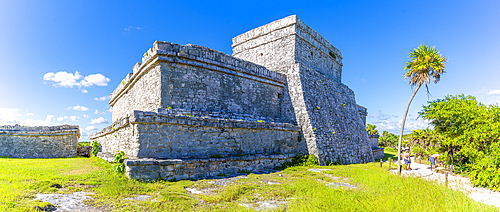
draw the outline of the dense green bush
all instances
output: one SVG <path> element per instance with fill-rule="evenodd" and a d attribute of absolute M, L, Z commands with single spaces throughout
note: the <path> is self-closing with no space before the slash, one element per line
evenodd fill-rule
<path fill-rule="evenodd" d="M 119 174 L 123 173 L 125 169 L 124 160 L 126 159 L 125 154 L 123 151 L 119 151 L 121 152 L 117 152 L 114 154 L 113 169 L 114 172 Z"/>
<path fill-rule="evenodd" d="M 398 143 L 398 136 L 392 133 L 390 133 L 387 131 L 383 131 L 382 136 L 379 137 L 379 145 L 385 147 L 396 147 Z"/>
<path fill-rule="evenodd" d="M 367 130 L 368 134 L 372 135 L 376 135 L 380 134 L 378 132 L 378 130 L 376 130 L 376 125 L 368 124 L 366 126 L 366 132 Z"/>
<path fill-rule="evenodd" d="M 459 95 L 457 96 L 447 96 L 443 99 L 433 101 L 420 112 L 419 116 L 431 121 L 437 134 L 443 138 L 439 140 L 440 151 L 445 152 L 445 156 L 448 162 L 454 165 L 460 171 L 465 172 L 470 174 L 472 181 L 475 185 L 493 188 L 499 190 L 500 176 L 499 168 L 500 168 L 499 144 L 500 132 L 500 107 L 497 105 L 491 105 L 487 106 L 479 102 L 472 96 Z"/>
<path fill-rule="evenodd" d="M 95 139 L 93 142 L 92 140 L 92 152 L 91 152 L 94 157 L 96 157 L 99 151 L 100 145 Z"/>

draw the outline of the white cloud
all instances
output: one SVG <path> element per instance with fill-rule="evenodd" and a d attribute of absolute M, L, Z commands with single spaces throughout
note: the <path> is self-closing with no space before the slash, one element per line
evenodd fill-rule
<path fill-rule="evenodd" d="M 97 130 L 97 128 L 93 125 L 89 125 L 91 126 L 88 126 L 83 130 L 88 131 Z"/>
<path fill-rule="evenodd" d="M 100 112 L 97 110 L 95 110 L 94 114 L 98 114 Z"/>
<path fill-rule="evenodd" d="M 29 118 L 23 121 L 19 119 L 21 115 L 18 108 L 0 108 L 0 125 L 13 125 L 17 124 L 31 126 L 48 126 L 54 117 L 53 115 L 47 115 L 45 120 L 41 120 L 33 119 Z M 34 115 L 29 113 L 28 113 L 25 115 L 30 115 L 28 116 Z"/>
<path fill-rule="evenodd" d="M 61 116 L 63 117 L 59 117 L 56 119 L 59 123 L 60 122 L 64 120 L 69 120 L 74 122 L 78 122 L 80 118 L 81 117 L 75 116 Z"/>
<path fill-rule="evenodd" d="M 35 114 L 27 112 L 25 115 L 28 116 L 33 116 Z"/>
<path fill-rule="evenodd" d="M 93 74 L 83 77 L 77 70 L 74 74 L 62 71 L 56 73 L 50 72 L 46 73 L 43 77 L 44 80 L 53 82 L 53 86 L 58 87 L 67 87 L 71 88 L 75 86 L 79 88 L 85 87 L 89 87 L 93 85 L 102 86 L 107 86 L 110 79 L 101 74 Z M 81 93 L 88 93 L 88 91 L 82 88 Z"/>
<path fill-rule="evenodd" d="M 66 108 L 68 109 L 66 110 L 71 110 L 82 111 L 86 111 L 90 108 L 88 108 L 84 106 L 77 105 L 75 106 Z"/>
<path fill-rule="evenodd" d="M 54 116 L 52 115 L 47 115 L 46 119 L 44 120 L 27 119 L 23 122 L 22 123 L 23 125 L 32 126 L 49 126 L 51 121 L 53 120 Z"/>
<path fill-rule="evenodd" d="M 90 125 L 85 128 L 81 128 L 80 130 L 81 134 L 80 141 L 85 141 L 89 140 L 88 136 L 100 130 L 93 125 Z"/>
<path fill-rule="evenodd" d="M 366 117 L 371 118 L 375 118 L 381 120 L 387 120 L 392 117 L 390 116 L 392 115 L 389 115 L 385 114 L 380 111 L 379 112 L 378 114 L 371 114 Z"/>
<path fill-rule="evenodd" d="M 96 119 L 92 119 L 90 123 L 88 124 L 96 124 L 109 123 L 107 120 L 102 117 L 100 117 Z"/>
<path fill-rule="evenodd" d="M 488 93 L 488 95 L 500 95 L 500 89 L 496 90 L 490 90 Z"/>
<path fill-rule="evenodd" d="M 70 73 L 61 71 L 54 74 L 53 72 L 49 72 L 44 75 L 43 79 L 48 81 L 52 81 L 55 82 L 53 86 L 70 87 L 76 86 L 80 86 L 80 83 L 76 80 L 79 80 L 82 76 L 76 70 L 75 74 Z"/>
<path fill-rule="evenodd" d="M 0 125 L 11 125 L 18 124 L 20 123 L 18 118 L 16 118 L 22 115 L 20 114 L 19 113 L 19 109 L 17 108 L 0 108 Z"/>
<path fill-rule="evenodd" d="M 371 123 L 376 125 L 379 132 L 381 132 L 385 130 L 392 133 L 397 134 L 401 133 L 400 132 L 402 123 L 402 119 L 398 120 L 400 121 L 390 121 L 386 120 L 374 121 Z M 411 118 L 407 118 L 405 124 L 404 133 L 410 133 L 414 130 L 419 129 L 424 129 L 428 127 L 430 127 L 429 122 L 429 121 L 419 119 L 417 120 Z"/>
<path fill-rule="evenodd" d="M 105 86 L 109 85 L 107 84 L 110 80 L 110 79 L 101 74 L 92 74 L 87 76 L 81 81 L 81 85 L 85 87 L 89 87 L 93 85 L 101 86 Z"/>
<path fill-rule="evenodd" d="M 89 116 L 85 114 L 83 114 L 84 119 L 85 118 L 89 118 Z"/>
<path fill-rule="evenodd" d="M 124 30 L 126 31 L 135 30 L 133 29 L 138 30 L 142 30 L 142 28 L 140 27 L 128 26 L 130 27 L 126 27 Z"/>
<path fill-rule="evenodd" d="M 398 115 L 396 114 L 391 115 L 394 117 L 398 117 Z"/>
<path fill-rule="evenodd" d="M 99 101 L 105 101 L 110 99 L 110 98 L 109 94 L 108 96 L 96 97 L 95 96 L 94 100 Z"/>

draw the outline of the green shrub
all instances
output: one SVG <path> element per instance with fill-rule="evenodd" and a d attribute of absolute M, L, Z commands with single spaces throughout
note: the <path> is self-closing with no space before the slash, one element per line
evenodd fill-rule
<path fill-rule="evenodd" d="M 122 174 L 123 173 L 125 169 L 124 160 L 126 159 L 125 154 L 123 151 L 119 151 L 121 152 L 116 152 L 114 155 L 113 167 L 113 171 L 118 174 Z"/>
<path fill-rule="evenodd" d="M 298 155 L 294 157 L 291 161 L 287 161 L 282 164 L 278 167 L 275 168 L 280 169 L 285 169 L 289 167 L 300 166 L 314 166 L 318 165 L 318 160 L 316 156 L 314 155 L 304 155 L 300 153 Z"/>
<path fill-rule="evenodd" d="M 99 151 L 100 144 L 95 140 L 93 141 L 92 142 L 92 152 L 91 152 L 94 157 L 96 157 Z"/>
<path fill-rule="evenodd" d="M 308 166 L 311 167 L 319 165 L 318 160 L 318 158 L 314 155 L 308 155 L 307 158 L 306 163 L 305 161 L 304 166 Z"/>

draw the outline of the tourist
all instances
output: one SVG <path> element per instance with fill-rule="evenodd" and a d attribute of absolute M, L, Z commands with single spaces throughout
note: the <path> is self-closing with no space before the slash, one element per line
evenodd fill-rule
<path fill-rule="evenodd" d="M 430 159 L 431 165 L 431 171 L 435 169 L 436 159 L 439 164 L 439 156 L 440 156 L 442 155 L 438 153 L 436 154 L 431 155 L 429 159 Z"/>
<path fill-rule="evenodd" d="M 405 169 L 408 170 L 412 170 L 410 166 L 411 162 L 410 155 L 410 149 L 408 148 L 406 148 L 404 153 L 403 157 L 405 164 Z"/>

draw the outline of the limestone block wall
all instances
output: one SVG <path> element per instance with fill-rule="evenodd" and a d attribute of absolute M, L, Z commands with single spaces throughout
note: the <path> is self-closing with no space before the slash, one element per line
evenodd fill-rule
<path fill-rule="evenodd" d="M 367 135 L 363 121 L 359 113 L 359 107 L 356 103 L 354 96 L 354 92 L 346 86 L 330 78 L 303 64 L 297 64 L 289 68 L 287 76 L 289 88 L 295 88 L 289 92 L 294 106 L 297 119 L 308 145 L 309 153 L 318 156 L 321 164 L 326 164 L 329 162 L 339 162 L 344 164 L 351 163 L 363 163 L 373 161 L 371 149 L 371 145 L 368 140 Z"/>
<path fill-rule="evenodd" d="M 17 125 L 11 126 L 0 126 L 0 156 L 4 156 L 16 158 L 48 158 L 71 157 L 76 155 L 78 140 L 80 136 L 79 126 L 75 125 L 48 126 L 26 127 Z"/>
<path fill-rule="evenodd" d="M 311 28 L 298 19 L 296 15 L 292 15 L 249 31 L 233 38 L 233 56 L 259 64 L 271 70 L 279 70 L 284 67 L 293 65 L 297 63 L 305 64 L 330 78 L 339 82 L 341 81 L 342 63 L 342 57 L 341 52 L 320 35 Z"/>
<path fill-rule="evenodd" d="M 110 101 L 110 105 L 112 108 L 112 118 L 113 122 L 120 118 L 132 113 L 134 110 L 153 111 L 160 107 L 161 107 L 161 88 L 160 81 L 161 77 L 160 66 L 156 64 L 156 65 L 149 67 L 143 71 L 142 75 L 132 78 L 132 74 L 128 74 L 126 78 L 122 80 L 119 86 L 122 92 L 118 94 L 116 90 L 110 95 L 113 97 Z M 129 85 L 126 88 L 125 85 Z"/>
<path fill-rule="evenodd" d="M 233 38 L 233 56 L 262 65 L 269 69 L 287 75 L 288 101 L 282 101 L 283 110 L 288 111 L 291 106 L 295 114 L 295 118 L 306 140 L 309 153 L 318 156 L 321 164 L 325 164 L 329 161 L 344 163 L 358 163 L 374 161 L 370 144 L 365 130 L 366 108 L 356 104 L 353 91 L 341 83 L 342 63 L 342 56 L 339 50 L 332 45 L 321 36 L 293 15 L 260 27 Z"/>
<path fill-rule="evenodd" d="M 134 72 L 129 74 L 111 95 L 110 104 L 113 108 L 113 122 L 133 112 L 133 110 L 149 111 L 154 112 L 157 108 L 212 112 L 216 113 L 243 114 L 251 115 L 262 120 L 294 123 L 293 111 L 285 112 L 281 111 L 287 77 L 279 73 L 270 71 L 263 67 L 208 48 L 189 44 L 184 46 L 166 42 L 157 42 L 144 55 L 141 63 L 137 63 L 134 67 Z"/>
<path fill-rule="evenodd" d="M 296 125 L 284 123 L 267 122 L 260 120 L 252 120 L 216 118 L 206 115 L 200 117 L 201 113 L 182 111 L 178 111 L 174 109 L 159 109 L 158 113 L 152 112 L 135 111 L 131 116 L 123 118 L 98 133 L 91 135 L 90 139 L 98 141 L 102 146 L 102 154 L 113 154 L 118 151 L 124 151 L 126 156 L 132 159 L 143 158 L 171 159 L 180 158 L 208 158 L 218 155 L 225 157 L 237 155 L 274 154 L 280 153 L 287 154 L 306 153 L 307 149 L 300 135 L 300 128 Z"/>

